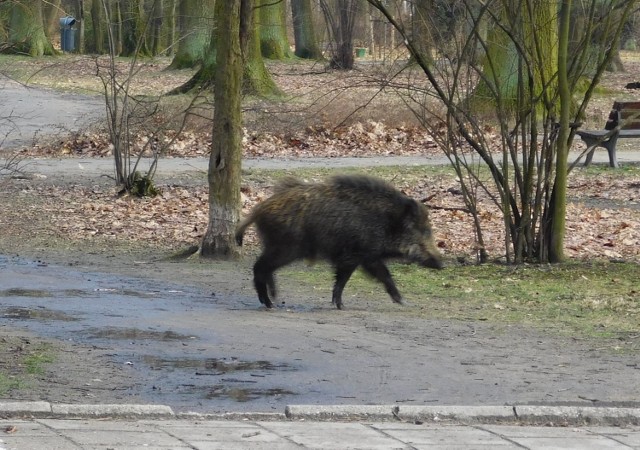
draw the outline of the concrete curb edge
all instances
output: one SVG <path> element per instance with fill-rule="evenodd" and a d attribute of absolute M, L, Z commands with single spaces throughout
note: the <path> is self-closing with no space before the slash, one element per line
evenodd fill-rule
<path fill-rule="evenodd" d="M 12 401 L 0 401 L 0 418 L 67 418 L 160 419 L 198 420 L 240 420 L 263 421 L 285 420 L 334 421 L 401 421 L 417 423 L 519 423 L 549 425 L 640 425 L 640 408 L 622 407 L 540 406 L 517 405 L 513 406 L 429 406 L 407 405 L 288 405 L 283 413 L 248 412 L 208 413 L 184 412 L 175 413 L 170 406 L 163 405 L 141 404 L 60 404 L 41 401 L 26 402 Z"/>
<path fill-rule="evenodd" d="M 4 418 L 13 417 L 22 417 L 73 418 L 77 417 L 84 418 L 168 418 L 176 416 L 173 411 L 169 406 L 162 405 L 118 404 L 52 404 L 48 402 L 41 401 L 29 402 L 4 402 L 0 401 L 0 417 Z"/>
<path fill-rule="evenodd" d="M 326 406 L 310 405 L 288 405 L 285 410 L 286 417 L 291 420 L 317 420 L 322 421 L 339 420 L 397 420 L 418 423 L 426 422 L 435 423 L 443 422 L 462 423 L 520 423 L 550 425 L 603 425 L 640 424 L 640 408 L 591 407 L 571 406 L 436 406 L 396 405 L 330 405 Z"/>

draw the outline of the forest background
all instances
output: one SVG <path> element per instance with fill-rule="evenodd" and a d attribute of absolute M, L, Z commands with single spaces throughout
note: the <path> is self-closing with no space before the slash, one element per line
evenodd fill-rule
<path fill-rule="evenodd" d="M 461 188 L 447 187 L 447 193 L 461 193 L 455 206 L 438 204 L 438 195 L 404 186 L 406 192 L 419 195 L 435 209 L 433 213 L 472 217 L 472 228 L 462 231 L 463 236 L 473 236 L 473 244 L 459 238 L 441 240 L 439 245 L 460 249 L 470 258 L 486 259 L 489 254 L 508 261 L 538 258 L 542 243 L 515 246 L 524 222 L 518 216 L 501 231 L 495 227 L 512 213 L 514 203 L 508 204 L 521 193 L 523 205 L 527 203 L 516 176 L 513 187 L 503 186 L 508 177 L 494 175 L 512 148 L 499 141 L 526 128 L 505 129 L 505 118 L 481 110 L 470 129 L 476 134 L 482 129 L 484 144 L 497 158 L 488 169 L 500 183 L 492 187 L 486 172 L 474 172 L 476 160 L 488 160 L 481 152 L 471 165 L 463 160 L 474 142 L 458 143 L 439 132 L 453 116 L 427 117 L 434 93 L 425 87 L 431 72 L 445 80 L 464 64 L 474 68 L 471 56 L 460 51 L 475 17 L 466 2 L 396 2 L 393 17 L 385 17 L 383 4 L 351 1 L 285 1 L 254 4 L 253 32 L 260 69 L 244 79 L 259 80 L 243 88 L 245 121 L 243 148 L 245 155 L 276 156 L 289 155 L 326 156 L 386 154 L 422 154 L 444 152 L 452 161 L 458 180 L 472 180 Z M 107 94 L 110 86 L 130 86 L 112 97 L 144 99 L 151 107 L 136 110 L 141 117 L 135 128 L 128 122 L 126 139 L 134 157 L 142 155 L 207 155 L 212 138 L 210 126 L 212 100 L 207 87 L 212 82 L 216 59 L 216 2 L 168 1 L 2 1 L 0 5 L 4 54 L 57 55 L 58 60 L 21 61 L 21 69 L 29 81 L 48 79 L 51 85 Z M 578 107 L 585 127 L 601 128 L 612 100 L 625 89 L 629 77 L 610 75 L 624 71 L 624 62 L 634 68 L 637 37 L 636 12 L 632 9 L 613 26 L 617 45 L 606 47 L 608 59 L 591 62 L 590 69 L 607 70 L 605 81 L 615 83 L 614 91 L 603 91 Z M 623 259 L 632 254 L 636 238 L 632 212 L 615 227 L 616 240 L 609 233 L 591 232 L 592 238 L 576 244 L 573 223 L 567 248 L 570 256 L 597 255 Z M 114 131 L 109 134 L 78 135 L 58 146 L 39 145 L 22 151 L 26 153 L 114 155 Z M 537 191 L 547 192 L 542 208 L 551 208 L 553 170 L 538 165 L 535 169 L 547 177 L 538 184 Z M 545 221 L 540 221 L 522 241 L 543 241 Z M 636 197 L 618 188 L 597 195 L 622 196 L 633 205 Z M 248 200 L 245 186 L 243 201 L 245 209 L 266 195 L 263 191 Z M 535 155 L 544 165 L 555 157 L 555 153 Z M 170 102 L 157 100 L 157 92 L 175 94 Z M 582 224 L 590 222 L 571 210 L 568 216 Z M 609 4 L 616 12 L 634 3 Z M 557 114 L 548 114 L 543 127 L 558 119 Z M 79 79 L 90 78 L 93 71 L 99 75 L 80 87 Z M 427 32 L 425 17 L 439 29 Z M 529 116 L 541 106 L 530 103 Z M 603 36 L 591 34 L 597 44 Z M 152 72 L 158 83 L 148 79 Z M 114 105 L 112 119 L 119 113 Z M 621 216 L 604 214 L 604 219 Z"/>

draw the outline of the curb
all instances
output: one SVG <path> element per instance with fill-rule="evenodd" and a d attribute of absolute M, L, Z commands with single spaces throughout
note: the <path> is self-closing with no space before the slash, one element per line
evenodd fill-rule
<path fill-rule="evenodd" d="M 472 423 L 514 423 L 532 425 L 611 425 L 615 426 L 626 425 L 640 425 L 640 408 L 590 407 L 555 406 L 451 406 L 341 405 L 320 406 L 316 405 L 288 405 L 285 410 L 285 416 L 291 420 L 341 421 L 354 420 L 403 421 L 417 423 L 428 422 L 432 423 L 447 422 L 467 424 Z"/>
<path fill-rule="evenodd" d="M 505 422 L 518 420 L 513 406 L 419 406 L 409 405 L 405 406 L 391 405 L 330 405 L 326 406 L 310 405 L 291 405 L 286 407 L 285 412 L 286 418 L 294 420 L 375 420 L 386 421 L 390 420 L 414 422 L 431 422 L 435 423 L 445 421 L 471 423 Z"/>
<path fill-rule="evenodd" d="M 440 423 L 444 422 L 466 424 L 512 423 L 532 425 L 562 426 L 571 425 L 608 425 L 612 426 L 631 425 L 640 425 L 640 408 L 592 407 L 566 406 L 463 406 L 371 405 L 288 405 L 283 413 L 266 413 L 262 412 L 244 413 L 198 413 L 192 412 L 174 413 L 171 407 L 164 405 L 137 404 L 53 404 L 44 401 L 24 402 L 0 402 L 0 418 L 16 418 L 93 419 L 97 418 L 128 419 L 226 420 L 277 421 L 289 420 L 300 421 L 397 421 L 417 423 Z"/>
<path fill-rule="evenodd" d="M 640 408 L 593 407 L 582 407 L 560 406 L 549 407 L 547 406 L 517 406 L 513 408 L 519 420 L 529 423 L 560 423 L 575 424 L 598 425 L 640 425 Z"/>
<path fill-rule="evenodd" d="M 4 418 L 15 417 L 56 418 L 169 418 L 176 416 L 170 406 L 160 405 L 116 404 L 52 404 L 48 402 L 40 401 L 34 402 L 0 402 L 0 417 Z"/>

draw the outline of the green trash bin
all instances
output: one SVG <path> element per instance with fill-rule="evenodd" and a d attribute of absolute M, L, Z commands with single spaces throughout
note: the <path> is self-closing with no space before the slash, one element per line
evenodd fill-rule
<path fill-rule="evenodd" d="M 361 58 L 365 57 L 366 55 L 366 48 L 356 48 L 356 57 Z"/>

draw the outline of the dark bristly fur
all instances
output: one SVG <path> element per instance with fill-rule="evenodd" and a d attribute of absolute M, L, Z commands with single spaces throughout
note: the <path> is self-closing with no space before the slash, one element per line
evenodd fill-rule
<path fill-rule="evenodd" d="M 385 264 L 385 259 L 398 257 L 432 268 L 442 268 L 442 260 L 432 238 L 427 207 L 403 194 L 382 180 L 362 175 L 343 175 L 331 178 L 323 183 L 308 183 L 292 178 L 286 178 L 275 187 L 273 195 L 255 207 L 248 217 L 238 225 L 235 237 L 238 245 L 242 245 L 243 234 L 248 226 L 255 224 L 263 245 L 263 251 L 254 266 L 254 283 L 260 302 L 270 308 L 275 291 L 274 271 L 298 259 L 324 259 L 330 262 L 336 271 L 332 300 L 339 310 L 343 307 L 342 292 L 346 283 L 359 265 L 370 275 L 382 282 L 394 302 L 401 303 L 402 299 Z"/>

